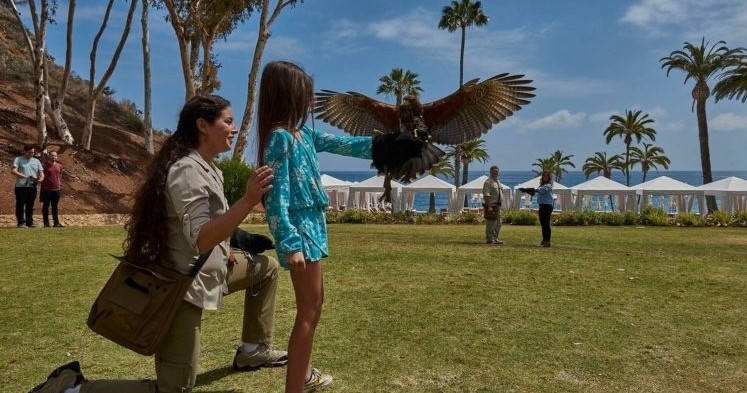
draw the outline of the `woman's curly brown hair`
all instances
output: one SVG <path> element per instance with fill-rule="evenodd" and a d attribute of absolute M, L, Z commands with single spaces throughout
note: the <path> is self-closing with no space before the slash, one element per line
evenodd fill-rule
<path fill-rule="evenodd" d="M 196 121 L 201 118 L 211 124 L 219 117 L 222 111 L 230 106 L 230 102 L 219 96 L 213 95 L 197 95 L 186 102 L 181 111 L 176 131 L 167 139 L 150 165 L 146 179 L 137 192 L 132 212 L 125 226 L 127 235 L 123 244 L 124 259 L 137 264 L 145 264 L 157 261 L 167 266 L 174 265 L 168 258 L 168 251 L 165 243 L 167 238 L 166 201 L 166 183 L 169 170 L 174 163 L 199 146 L 199 133 Z"/>

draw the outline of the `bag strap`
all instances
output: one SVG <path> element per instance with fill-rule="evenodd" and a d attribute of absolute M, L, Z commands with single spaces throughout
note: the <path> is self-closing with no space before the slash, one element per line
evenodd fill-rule
<path fill-rule="evenodd" d="M 193 266 L 189 274 L 189 276 L 194 277 L 196 276 L 204 265 L 211 254 L 213 250 L 214 247 L 208 251 L 200 255 L 199 257 Z"/>
<path fill-rule="evenodd" d="M 212 247 L 210 250 L 200 255 L 187 276 L 191 277 L 195 277 L 207 261 L 213 250 Z M 146 268 L 140 265 L 130 263 L 121 256 L 117 256 L 113 254 L 108 254 L 116 259 L 129 265 L 141 269 Z"/>

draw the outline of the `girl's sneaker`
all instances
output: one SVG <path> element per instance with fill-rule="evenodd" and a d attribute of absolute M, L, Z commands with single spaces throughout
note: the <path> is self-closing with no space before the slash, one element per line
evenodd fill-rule
<path fill-rule="evenodd" d="M 323 389 L 333 384 L 333 379 L 330 375 L 322 374 L 317 368 L 312 368 L 310 378 L 305 383 L 303 392 L 305 393 Z"/>

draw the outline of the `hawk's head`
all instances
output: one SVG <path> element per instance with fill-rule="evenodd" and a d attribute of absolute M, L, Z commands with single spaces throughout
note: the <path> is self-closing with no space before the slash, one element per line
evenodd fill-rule
<path fill-rule="evenodd" d="M 412 123 L 417 116 L 422 116 L 423 112 L 423 108 L 417 97 L 413 95 L 405 95 L 403 99 L 402 103 L 399 108 L 399 116 L 401 123 L 406 125 Z M 414 128 L 414 125 L 409 127 L 405 127 L 408 129 Z"/>

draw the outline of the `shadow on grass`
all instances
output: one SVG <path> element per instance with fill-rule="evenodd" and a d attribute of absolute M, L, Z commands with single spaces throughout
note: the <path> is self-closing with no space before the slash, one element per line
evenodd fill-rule
<path fill-rule="evenodd" d="M 230 365 L 225 367 L 219 368 L 202 373 L 197 376 L 195 386 L 201 386 L 208 385 L 214 382 L 224 378 L 231 374 L 236 373 Z M 234 389 L 230 391 L 216 391 L 211 393 L 235 392 Z"/>
<path fill-rule="evenodd" d="M 240 393 L 243 391 L 235 390 L 199 390 L 199 393 Z"/>

